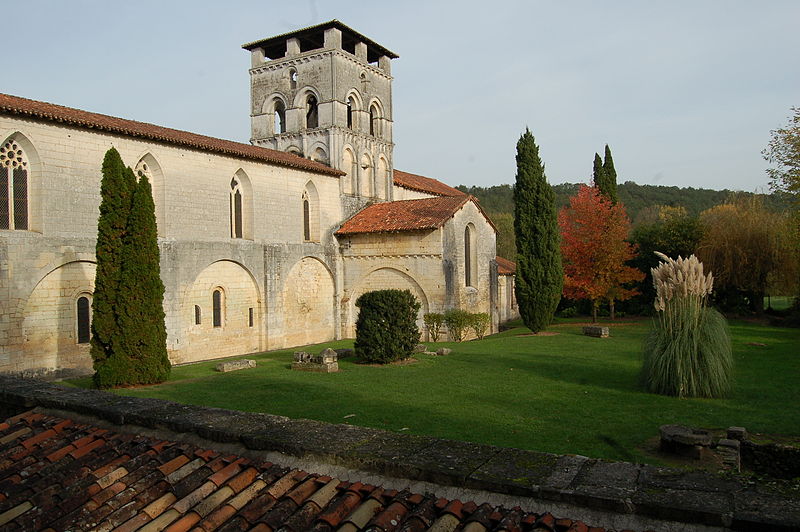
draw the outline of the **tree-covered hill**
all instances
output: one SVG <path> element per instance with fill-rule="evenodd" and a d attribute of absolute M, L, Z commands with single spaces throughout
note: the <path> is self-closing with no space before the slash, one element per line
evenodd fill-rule
<path fill-rule="evenodd" d="M 624 204 L 629 217 L 635 224 L 640 221 L 648 221 L 656 206 L 683 206 L 690 215 L 695 216 L 701 212 L 725 201 L 733 192 L 729 190 L 722 191 L 689 187 L 684 188 L 672 186 L 640 185 L 630 180 L 617 185 L 619 200 Z M 458 185 L 457 189 L 477 197 L 481 205 L 489 214 L 499 231 L 497 246 L 499 255 L 513 259 L 516 254 L 513 238 L 513 217 L 514 207 L 512 186 L 507 184 L 484 187 Z M 580 183 L 552 185 L 556 198 L 557 209 L 569 204 L 569 198 L 577 193 Z M 761 196 L 768 210 L 782 211 L 790 208 L 791 200 L 786 193 L 774 193 Z M 751 196 L 753 193 L 738 193 Z"/>
<path fill-rule="evenodd" d="M 729 190 L 716 190 L 688 187 L 682 188 L 673 186 L 639 185 L 631 180 L 618 185 L 619 199 L 625 206 L 630 219 L 635 221 L 642 210 L 655 205 L 683 206 L 690 215 L 696 216 L 701 212 L 725 201 L 733 192 Z M 504 184 L 488 187 L 458 185 L 457 189 L 477 197 L 484 209 L 491 213 L 512 213 L 514 209 L 512 185 Z M 556 204 L 558 208 L 568 204 L 569 198 L 576 194 L 580 184 L 575 183 L 552 185 L 556 198 Z M 762 196 L 768 209 L 773 210 L 783 210 L 789 207 L 790 201 L 785 194 L 775 193 Z M 748 196 L 753 193 L 740 193 Z"/>

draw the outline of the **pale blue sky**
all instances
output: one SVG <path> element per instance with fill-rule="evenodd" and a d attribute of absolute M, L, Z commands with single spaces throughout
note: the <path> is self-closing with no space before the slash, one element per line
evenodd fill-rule
<path fill-rule="evenodd" d="M 800 3 L 796 1 L 517 1 L 296 2 L 244 1 L 50 1 L 15 3 L 1 33 L 5 59 L 0 92 L 245 142 L 249 141 L 249 56 L 241 44 L 336 18 L 400 55 L 393 63 L 395 168 L 438 178 L 450 184 L 489 185 L 514 182 L 515 142 L 527 125 L 537 139 L 550 183 L 585 181 L 590 177 L 593 155 L 610 143 L 620 179 L 652 184 L 750 190 L 766 190 L 765 162 L 759 154 L 769 140 L 769 131 L 786 123 L 790 107 L 800 105 Z"/>

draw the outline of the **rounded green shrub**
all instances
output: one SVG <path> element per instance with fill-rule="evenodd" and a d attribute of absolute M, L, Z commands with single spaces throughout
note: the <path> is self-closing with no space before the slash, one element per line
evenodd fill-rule
<path fill-rule="evenodd" d="M 448 330 L 448 333 L 451 341 L 458 342 L 462 341 L 469 326 L 472 320 L 471 314 L 469 312 L 459 309 L 450 309 L 445 312 L 444 317 L 444 322 Z"/>
<path fill-rule="evenodd" d="M 409 290 L 381 290 L 364 293 L 356 300 L 356 305 L 359 309 L 359 315 L 356 324 L 356 338 L 354 346 L 356 355 L 364 361 L 376 363 L 386 363 L 411 356 L 414 348 L 419 342 L 420 334 L 416 323 L 417 313 L 420 308 L 420 304 Z"/>
<path fill-rule="evenodd" d="M 440 313 L 428 313 L 422 316 L 432 342 L 438 342 L 441 328 L 444 323 L 444 315 Z"/>

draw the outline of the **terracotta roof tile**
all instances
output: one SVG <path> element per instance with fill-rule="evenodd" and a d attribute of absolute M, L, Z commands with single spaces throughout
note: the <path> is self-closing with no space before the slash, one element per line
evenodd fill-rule
<path fill-rule="evenodd" d="M 225 155 L 266 162 L 299 169 L 337 176 L 346 175 L 340 171 L 319 163 L 288 153 L 242 143 L 197 134 L 147 123 L 124 119 L 0 93 L 0 113 L 14 114 L 37 119 L 67 124 L 81 128 L 91 129 L 166 143 Z"/>
<path fill-rule="evenodd" d="M 464 530 L 470 532 L 489 530 L 547 530 L 600 531 L 577 521 L 505 508 L 447 499 L 349 482 L 282 467 L 269 462 L 255 463 L 240 457 L 202 450 L 190 445 L 98 431 L 89 426 L 64 424 L 52 435 L 52 427 L 65 421 L 55 417 L 21 417 L 0 428 L 0 436 L 13 436 L 0 445 L 0 457 L 25 449 L 31 453 L 23 466 L 7 459 L 0 464 L 0 525 L 10 529 L 39 530 L 93 529 L 102 531 L 151 530 L 185 531 L 244 530 L 323 531 L 365 529 L 385 532 L 439 530 Z M 96 441 L 104 444 L 75 458 L 68 453 L 54 453 L 53 449 L 76 449 L 75 442 L 90 437 L 79 449 L 89 449 Z M 26 440 L 29 450 L 20 444 Z"/>
<path fill-rule="evenodd" d="M 435 179 L 402 171 L 395 169 L 393 173 L 394 184 L 403 188 L 431 194 L 439 196 L 463 196 L 467 194 L 442 182 Z"/>
<path fill-rule="evenodd" d="M 471 197 L 464 195 L 458 197 L 441 197 L 378 203 L 364 208 L 344 223 L 340 229 L 336 231 L 335 235 L 343 235 L 364 233 L 395 232 L 435 229 L 445 224 Z"/>
<path fill-rule="evenodd" d="M 496 260 L 498 268 L 498 275 L 514 275 L 516 271 L 516 263 L 514 262 L 499 256 L 496 256 Z"/>

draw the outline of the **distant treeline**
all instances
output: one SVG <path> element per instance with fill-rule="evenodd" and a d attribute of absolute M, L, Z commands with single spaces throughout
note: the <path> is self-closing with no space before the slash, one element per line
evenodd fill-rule
<path fill-rule="evenodd" d="M 630 219 L 635 223 L 641 211 L 652 206 L 683 206 L 691 216 L 695 216 L 707 209 L 724 202 L 734 192 L 729 190 L 698 189 L 690 187 L 682 188 L 673 186 L 639 185 L 631 180 L 618 185 L 619 200 L 624 204 Z M 512 185 L 505 184 L 489 187 L 468 186 L 458 185 L 457 189 L 477 197 L 482 207 L 489 213 L 513 213 L 514 209 Z M 580 183 L 566 183 L 552 186 L 556 197 L 556 205 L 558 209 L 569 204 L 569 198 L 577 193 Z M 763 198 L 764 204 L 769 210 L 784 210 L 790 207 L 791 200 L 786 194 L 774 193 L 772 194 L 757 194 Z M 753 193 L 740 193 L 736 194 L 752 195 Z"/>
<path fill-rule="evenodd" d="M 617 185 L 619 200 L 624 204 L 629 217 L 635 225 L 652 221 L 652 213 L 656 212 L 658 206 L 684 207 L 689 215 L 696 216 L 703 211 L 726 201 L 735 192 L 728 190 L 697 189 L 690 187 L 683 188 L 672 186 L 640 185 L 630 180 Z M 455 188 L 478 198 L 481 205 L 487 212 L 499 231 L 497 246 L 499 255 L 512 259 L 516 254 L 513 236 L 513 218 L 514 206 L 512 185 L 505 184 L 489 187 L 468 186 L 460 185 Z M 763 200 L 765 207 L 770 210 L 781 211 L 790 209 L 791 199 L 787 194 L 773 193 L 771 194 L 758 194 Z M 569 204 L 569 198 L 577 193 L 580 184 L 567 183 L 552 186 L 555 194 L 557 209 Z M 743 193 L 739 192 L 735 194 L 752 195 L 754 193 Z"/>

